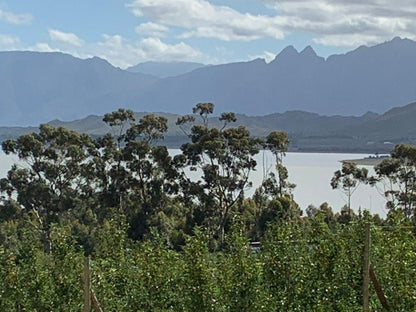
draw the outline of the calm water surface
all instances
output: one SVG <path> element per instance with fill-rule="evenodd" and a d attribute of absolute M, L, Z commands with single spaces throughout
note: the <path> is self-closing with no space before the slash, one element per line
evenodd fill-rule
<path fill-rule="evenodd" d="M 290 182 L 296 184 L 294 192 L 294 198 L 303 210 L 310 204 L 317 206 L 326 201 L 332 206 L 334 211 L 339 211 L 341 207 L 345 205 L 347 198 L 340 190 L 333 190 L 330 186 L 330 181 L 335 171 L 341 168 L 341 160 L 355 159 L 360 158 L 367 157 L 367 154 L 303 153 L 288 153 L 282 162 L 288 169 Z M 384 217 L 388 211 L 385 208 L 385 200 L 380 192 L 380 187 L 376 188 L 365 185 L 360 185 L 351 198 L 351 206 L 356 212 L 360 207 L 363 209 L 368 209 L 373 213 L 377 213 Z M 274 166 L 274 160 L 272 156 L 269 152 L 262 152 L 255 157 L 258 165 L 256 171 L 253 171 L 250 178 L 253 182 L 253 188 L 248 190 L 246 193 L 249 197 L 261 182 L 265 171 L 271 170 Z M 0 177 L 4 177 L 12 164 L 16 162 L 16 158 L 7 156 L 0 151 Z M 171 154 L 177 154 L 180 150 L 170 150 Z M 366 167 L 371 171 L 372 167 Z"/>

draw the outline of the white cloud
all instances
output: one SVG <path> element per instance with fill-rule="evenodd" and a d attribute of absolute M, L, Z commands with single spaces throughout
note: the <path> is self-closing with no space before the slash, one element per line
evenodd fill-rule
<path fill-rule="evenodd" d="M 139 46 L 146 53 L 148 57 L 154 57 L 155 59 L 162 60 L 166 58 L 171 61 L 177 61 L 186 59 L 191 60 L 196 59 L 202 56 L 201 52 L 182 42 L 176 44 L 170 45 L 163 42 L 158 38 L 146 38 L 141 41 Z"/>
<path fill-rule="evenodd" d="M 63 43 L 78 47 L 82 46 L 84 42 L 76 35 L 72 33 L 63 32 L 55 29 L 49 29 L 49 35 L 52 41 Z"/>
<path fill-rule="evenodd" d="M 200 37 L 217 38 L 225 41 L 238 40 L 246 41 L 266 37 L 270 37 L 280 39 L 284 37 L 284 33 L 276 18 L 263 15 L 243 14 L 227 6 L 216 6 L 205 0 L 135 0 L 128 5 L 136 16 L 144 16 L 160 24 L 179 27 L 187 29 L 181 37 L 183 38 L 196 37 Z"/>
<path fill-rule="evenodd" d="M 271 9 L 269 15 L 242 13 L 227 6 L 215 5 L 207 0 L 133 0 L 128 6 L 136 16 L 144 17 L 157 24 L 182 28 L 183 32 L 179 37 L 184 38 L 196 37 L 215 38 L 225 41 L 248 41 L 267 37 L 277 39 L 282 39 L 290 33 L 300 33 L 313 35 L 315 42 L 326 45 L 347 46 L 355 46 L 361 44 L 371 44 L 388 40 L 396 36 L 406 37 L 412 39 L 416 39 L 416 6 L 414 0 L 320 0 L 258 0 L 265 2 Z"/>
<path fill-rule="evenodd" d="M 256 58 L 264 59 L 266 63 L 269 63 L 275 59 L 276 55 L 277 54 L 268 51 L 264 51 L 263 54 L 252 56 L 250 56 L 250 59 L 258 59 Z"/>
<path fill-rule="evenodd" d="M 15 36 L 6 35 L 0 34 L 0 45 L 1 49 L 6 50 L 16 50 L 20 44 L 20 38 Z"/>
<path fill-rule="evenodd" d="M 143 23 L 136 27 L 135 30 L 138 34 L 143 35 L 154 37 L 163 37 L 168 33 L 169 29 L 169 28 L 163 25 L 151 22 L 146 22 L 148 23 Z"/>
<path fill-rule="evenodd" d="M 89 50 L 90 54 L 104 58 L 114 65 L 124 68 L 134 65 L 140 62 L 151 60 L 158 61 L 175 61 L 192 60 L 197 61 L 204 60 L 205 56 L 198 50 L 182 42 L 175 44 L 168 44 L 155 37 L 148 37 L 134 44 L 127 42 L 119 35 L 103 35 L 103 41 L 92 45 Z"/>
<path fill-rule="evenodd" d="M 28 47 L 26 50 L 30 51 L 43 52 L 62 52 L 61 50 L 56 48 L 53 48 L 47 43 L 40 42 L 42 43 L 38 43 L 33 46 Z"/>
<path fill-rule="evenodd" d="M 151 60 L 156 61 L 208 61 L 207 57 L 201 52 L 182 42 L 175 44 L 168 44 L 164 42 L 159 38 L 151 37 L 146 38 L 134 43 L 127 41 L 120 35 L 110 35 L 104 34 L 102 41 L 91 43 L 85 43 L 81 46 L 77 46 L 65 44 L 61 44 L 61 41 L 52 41 L 49 43 L 42 42 L 25 49 L 32 51 L 45 52 L 58 52 L 67 53 L 80 58 L 89 58 L 93 56 L 97 56 L 107 60 L 115 66 L 122 68 L 126 68 L 137 64 L 138 63 Z"/>
<path fill-rule="evenodd" d="M 358 0 L 282 0 L 278 2 L 269 0 L 269 4 L 277 11 L 282 27 L 289 32 L 300 32 L 312 34 L 315 42 L 326 45 L 351 47 L 363 44 L 373 44 L 388 40 L 396 36 L 406 37 L 412 39 L 416 39 L 416 8 L 414 0 L 397 0 L 393 1 L 381 0 L 370 0 L 366 1 Z"/>
<path fill-rule="evenodd" d="M 0 8 L 0 20 L 2 20 L 8 23 L 17 25 L 28 24 L 32 21 L 33 18 L 32 15 L 28 14 L 15 14 L 11 12 L 2 10 Z"/>

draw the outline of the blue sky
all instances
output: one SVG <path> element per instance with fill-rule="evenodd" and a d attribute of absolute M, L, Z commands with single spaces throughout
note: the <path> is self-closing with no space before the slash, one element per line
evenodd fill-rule
<path fill-rule="evenodd" d="M 343 53 L 362 45 L 372 45 L 389 40 L 396 36 L 416 39 L 416 6 L 413 0 L 227 0 L 82 0 L 63 1 L 49 0 L 20 0 L 6 1 L 0 0 L 0 50 L 62 51 L 83 58 L 98 56 L 106 59 L 114 65 L 123 68 L 145 61 L 193 61 L 213 64 L 248 60 L 258 57 L 270 60 L 286 46 L 292 45 L 300 51 L 310 44 L 318 54 L 325 57 L 332 54 Z"/>

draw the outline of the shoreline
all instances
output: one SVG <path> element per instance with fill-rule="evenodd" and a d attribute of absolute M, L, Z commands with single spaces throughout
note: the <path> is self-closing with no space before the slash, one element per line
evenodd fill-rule
<path fill-rule="evenodd" d="M 351 162 L 357 165 L 362 166 L 376 166 L 382 162 L 384 160 L 389 158 L 389 156 L 381 156 L 379 157 L 368 157 L 360 159 L 343 160 L 341 161 L 342 163 L 347 162 Z"/>

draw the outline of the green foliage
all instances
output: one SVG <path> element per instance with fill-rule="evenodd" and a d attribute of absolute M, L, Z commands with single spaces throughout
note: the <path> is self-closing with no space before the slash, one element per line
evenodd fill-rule
<path fill-rule="evenodd" d="M 387 186 L 387 190 L 385 191 L 385 195 L 388 200 L 388 208 L 394 209 L 398 208 L 403 210 L 407 216 L 415 218 L 416 214 L 416 146 L 412 145 L 398 144 L 391 153 L 391 158 L 385 159 L 378 165 L 375 168 L 379 180 L 382 180 Z"/>
<path fill-rule="evenodd" d="M 218 277 L 220 288 L 220 299 L 225 311 L 270 311 L 269 300 L 269 295 L 264 286 L 263 265 L 259 257 L 249 246 L 249 241 L 240 232 L 238 223 L 236 224 L 233 231 L 226 241 L 227 246 L 218 256 L 218 268 L 220 273 Z"/>
<path fill-rule="evenodd" d="M 199 113 L 202 118 L 203 124 L 196 124 L 192 127 L 189 136 L 192 141 L 181 146 L 182 153 L 180 157 L 183 164 L 191 170 L 201 170 L 203 180 L 191 181 L 185 177 L 182 181 L 183 191 L 190 200 L 197 201 L 199 206 L 194 214 L 195 223 L 207 227 L 212 237 L 219 238 L 223 241 L 226 227 L 230 220 L 230 215 L 241 205 L 245 188 L 250 185 L 249 174 L 257 166 L 253 156 L 259 152 L 259 140 L 251 137 L 249 131 L 244 127 L 236 127 L 226 128 L 227 123 L 235 121 L 235 116 L 231 113 L 222 114 L 221 120 L 225 122 L 222 129 L 209 128 L 207 124 L 208 115 L 212 113 L 214 106 L 210 103 L 200 103 L 193 109 L 193 113 Z M 182 124 L 186 121 L 193 121 L 193 119 L 186 120 L 180 119 L 177 123 Z"/>
<path fill-rule="evenodd" d="M 83 303 L 83 284 L 84 256 L 91 258 L 92 287 L 104 311 L 273 311 L 361 311 L 363 232 L 365 222 L 371 222 L 372 241 L 371 258 L 378 278 L 394 311 L 415 311 L 416 245 L 415 232 L 411 218 L 414 207 L 414 146 L 398 146 L 392 153 L 392 159 L 384 162 L 377 168 L 378 178 L 387 178 L 398 187 L 389 191 L 396 203 L 385 221 L 366 212 L 355 215 L 348 213 L 334 214 L 328 204 L 324 203 L 318 208 L 310 206 L 304 219 L 291 193 L 293 186 L 288 181 L 288 173 L 282 162 L 288 143 L 287 134 L 280 132 L 270 133 L 265 143 L 252 137 L 245 127 L 229 127 L 236 119 L 233 113 L 221 114 L 222 128 L 208 127 L 208 117 L 214 110 L 213 103 L 199 103 L 192 112 L 201 117 L 202 124 L 193 124 L 189 134 L 190 142 L 182 146 L 182 153 L 172 158 L 165 147 L 152 144 L 162 138 L 167 130 L 167 119 L 151 115 L 145 116 L 136 123 L 132 112 L 121 109 L 105 116 L 105 121 L 115 132 L 96 139 L 64 129 L 42 125 L 39 132 L 3 142 L 4 151 L 18 156 L 26 165 L 12 167 L 6 178 L 0 180 L 0 307 L 0 311 L 80 311 Z M 245 198 L 245 188 L 250 185 L 248 175 L 256 166 L 254 158 L 261 146 L 270 149 L 276 158 L 276 167 L 252 198 Z M 375 182 L 367 177 L 367 171 L 345 162 L 332 181 L 333 187 L 345 190 L 350 197 L 358 182 Z M 187 170 L 197 170 L 202 178 L 195 182 L 187 177 Z M 381 309 L 371 288 L 371 309 L 376 311 Z M 181 126 L 195 122 L 193 115 L 177 120 Z M 260 249 L 250 247 L 250 239 L 261 240 Z"/>
<path fill-rule="evenodd" d="M 234 224 L 230 233 L 226 235 L 223 250 L 210 252 L 211 238 L 201 229 L 196 229 L 194 236 L 189 236 L 182 250 L 176 251 L 165 246 L 166 239 L 155 231 L 146 242 L 133 242 L 127 238 L 125 226 L 114 220 L 96 229 L 93 236 L 99 239 L 91 263 L 92 287 L 104 311 L 131 311 L 132 307 L 139 311 L 348 311 L 361 311 L 363 226 L 366 221 L 372 221 L 371 216 L 357 217 L 347 225 L 328 226 L 323 214 L 318 213 L 315 217 L 299 222 L 288 222 L 270 227 L 262 241 L 261 249 L 255 252 L 251 249 L 239 223 Z M 82 277 L 84 256 L 71 232 L 71 227 L 52 225 L 51 237 L 53 244 L 53 253 L 44 253 L 38 236 L 31 233 L 30 226 L 3 222 L 1 230 L 3 239 L 0 248 L 0 277 L 2 281 L 0 304 L 2 311 L 79 311 L 82 306 Z M 371 258 L 378 278 L 394 311 L 411 311 L 415 310 L 414 295 L 416 241 L 409 222 L 403 214 L 390 213 L 384 228 L 373 224 L 371 231 L 372 239 Z M 382 309 L 371 287 L 371 304 L 373 311 Z M 15 244 L 7 244 L 14 240 Z"/>
<path fill-rule="evenodd" d="M 351 209 L 351 198 L 353 194 L 360 184 L 361 183 L 369 183 L 368 170 L 365 168 L 359 168 L 356 164 L 352 162 L 344 161 L 342 164 L 342 169 L 335 172 L 330 184 L 333 189 L 341 189 L 347 197 L 347 201 L 348 215 L 350 216 L 352 212 Z"/>

